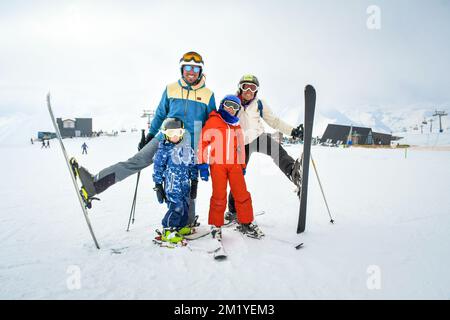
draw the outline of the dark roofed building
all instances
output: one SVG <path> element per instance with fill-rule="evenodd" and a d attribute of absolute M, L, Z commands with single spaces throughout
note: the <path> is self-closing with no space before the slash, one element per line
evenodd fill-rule
<path fill-rule="evenodd" d="M 340 125 L 334 124 L 328 124 L 328 125 L 320 141 L 322 143 L 328 143 L 340 145 L 341 144 L 346 144 L 350 137 L 352 144 L 373 144 L 372 130 L 370 128 L 351 126 Z"/>
<path fill-rule="evenodd" d="M 372 132 L 373 136 L 374 144 L 377 145 L 390 145 L 392 140 L 394 140 L 392 136 L 392 134 L 387 134 L 375 132 Z"/>
<path fill-rule="evenodd" d="M 356 144 L 363 145 L 390 145 L 392 139 L 392 135 L 388 134 L 378 133 L 372 132 L 371 128 L 352 126 L 341 125 L 335 124 L 328 124 L 328 125 L 319 143 L 337 144 L 335 145 L 347 144 L 350 138 L 351 140 L 351 144 L 358 145 Z"/>
<path fill-rule="evenodd" d="M 68 137 L 88 137 L 92 136 L 92 118 L 76 118 L 75 120 L 71 119 L 67 119 L 63 120 L 61 118 L 57 118 L 58 127 L 63 138 Z"/>

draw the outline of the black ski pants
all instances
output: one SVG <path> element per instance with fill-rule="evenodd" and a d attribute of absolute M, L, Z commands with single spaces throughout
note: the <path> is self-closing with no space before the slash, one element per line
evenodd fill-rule
<path fill-rule="evenodd" d="M 253 152 L 257 152 L 265 154 L 272 157 L 272 158 L 275 163 L 286 176 L 290 179 L 290 175 L 295 161 L 278 142 L 273 139 L 271 135 L 267 133 L 263 133 L 256 139 L 250 143 L 245 146 L 245 163 L 248 164 L 250 157 Z M 234 199 L 230 191 L 228 198 L 228 207 L 230 212 L 236 212 Z"/>

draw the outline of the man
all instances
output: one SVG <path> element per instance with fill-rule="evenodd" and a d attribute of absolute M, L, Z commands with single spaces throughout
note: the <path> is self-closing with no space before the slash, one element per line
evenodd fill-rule
<path fill-rule="evenodd" d="M 176 82 L 168 85 L 165 89 L 160 102 L 157 108 L 148 133 L 144 140 L 140 142 L 138 148 L 139 152 L 126 161 L 117 163 L 102 170 L 93 177 L 85 168 L 79 167 L 80 178 L 83 185 L 82 189 L 85 200 L 89 207 L 92 198 L 97 194 L 101 193 L 114 184 L 139 171 L 153 163 L 153 158 L 158 148 L 159 141 L 163 139 L 162 134 L 157 134 L 165 118 L 177 118 L 182 120 L 189 135 L 185 137 L 194 149 L 196 149 L 201 130 L 211 111 L 216 110 L 214 93 L 205 86 L 205 77 L 203 73 L 204 62 L 200 54 L 193 52 L 184 53 L 180 61 L 181 78 Z M 191 185 L 191 200 L 188 224 L 193 223 L 195 216 L 195 202 L 197 186 L 197 180 L 192 180 Z"/>
<path fill-rule="evenodd" d="M 275 163 L 286 176 L 298 187 L 301 181 L 300 170 L 301 165 L 299 160 L 294 160 L 279 143 L 275 141 L 271 135 L 265 132 L 263 121 L 273 128 L 284 134 L 294 138 L 303 139 L 303 125 L 301 124 L 295 128 L 283 121 L 274 114 L 266 102 L 257 98 L 257 94 L 259 89 L 259 82 L 256 76 L 252 75 L 244 75 L 239 81 L 237 94 L 241 101 L 243 106 L 237 115 L 240 120 L 240 125 L 244 132 L 245 144 L 246 164 L 248 164 L 250 157 L 253 152 L 263 153 L 272 157 Z M 225 216 L 228 221 L 235 219 L 236 214 L 236 210 L 233 197 L 230 191 L 228 203 L 229 211 Z"/>
<path fill-rule="evenodd" d="M 87 149 L 88 147 L 86 143 L 84 142 L 82 146 L 82 154 L 87 154 Z"/>

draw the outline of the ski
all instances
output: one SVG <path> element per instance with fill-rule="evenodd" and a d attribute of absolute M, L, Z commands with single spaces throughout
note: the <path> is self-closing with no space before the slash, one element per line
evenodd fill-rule
<path fill-rule="evenodd" d="M 218 247 L 215 251 L 214 250 L 213 256 L 215 260 L 223 260 L 227 258 L 227 254 L 223 246 L 222 239 L 222 233 L 221 228 L 215 228 L 211 230 L 212 239 L 217 242 L 216 243 Z"/>
<path fill-rule="evenodd" d="M 176 243 L 167 242 L 162 240 L 160 235 L 158 235 L 151 241 L 160 247 L 164 248 L 173 249 L 182 247 L 186 247 L 192 251 L 200 251 L 205 252 L 209 254 L 213 254 L 214 260 L 221 260 L 226 259 L 227 255 L 221 241 L 217 239 L 213 238 L 212 241 L 216 242 L 217 246 L 215 246 L 211 249 L 207 249 L 191 245 L 190 242 L 196 239 L 189 239 L 185 238 L 182 242 Z M 116 253 L 122 253 L 120 252 L 113 252 Z M 206 233 L 210 235 L 210 232 Z"/>
<path fill-rule="evenodd" d="M 302 159 L 301 176 L 302 178 L 301 183 L 301 187 L 299 190 L 298 195 L 300 199 L 299 216 L 298 224 L 297 229 L 297 233 L 301 233 L 305 231 L 306 218 L 307 202 L 308 181 L 309 165 L 311 152 L 312 131 L 313 127 L 314 117 L 316 98 L 316 92 L 313 86 L 307 85 L 304 92 L 305 102 L 305 113 L 304 126 L 303 147 Z"/>
<path fill-rule="evenodd" d="M 153 243 L 161 247 L 172 249 L 180 247 L 183 247 L 187 245 L 187 242 L 185 241 L 177 243 L 173 243 L 161 240 L 160 237 L 156 237 L 153 239 Z"/>
<path fill-rule="evenodd" d="M 192 233 L 188 235 L 184 235 L 183 237 L 187 240 L 195 240 L 206 236 L 210 234 L 211 230 L 212 229 L 208 226 L 204 227 L 197 227 L 193 228 Z"/>
<path fill-rule="evenodd" d="M 219 246 L 214 252 L 213 256 L 215 260 L 225 260 L 227 258 L 227 254 L 221 242 Z"/>
<path fill-rule="evenodd" d="M 226 228 L 231 227 L 237 224 L 237 220 L 236 219 L 230 220 L 225 219 L 225 223 L 222 227 Z M 254 212 L 254 217 L 264 215 L 265 213 L 265 211 L 264 210 L 260 211 Z M 228 211 L 227 213 L 229 213 Z"/>
<path fill-rule="evenodd" d="M 64 145 L 62 139 L 57 123 L 52 110 L 50 99 L 50 93 L 48 93 L 47 98 L 47 105 L 52 122 L 62 151 L 64 156 L 67 167 L 68 167 L 73 184 L 79 202 L 92 238 L 97 249 L 100 249 L 100 247 L 93 231 L 85 204 L 79 190 L 80 190 L 75 176 L 74 171 L 71 165 Z"/>

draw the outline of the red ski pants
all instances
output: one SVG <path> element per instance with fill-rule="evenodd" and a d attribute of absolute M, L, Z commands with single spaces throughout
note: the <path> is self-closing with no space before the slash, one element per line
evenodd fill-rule
<path fill-rule="evenodd" d="M 212 164 L 210 168 L 212 184 L 212 195 L 210 200 L 209 219 L 209 224 L 214 225 L 218 227 L 224 225 L 224 215 L 227 203 L 227 183 L 229 182 L 231 190 L 235 200 L 235 204 L 238 223 L 249 223 L 253 221 L 253 210 L 251 196 L 247 190 L 241 164 Z"/>

